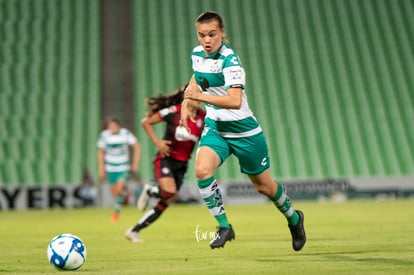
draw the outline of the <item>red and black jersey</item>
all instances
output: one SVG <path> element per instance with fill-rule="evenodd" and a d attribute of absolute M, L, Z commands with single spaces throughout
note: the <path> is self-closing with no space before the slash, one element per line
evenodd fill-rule
<path fill-rule="evenodd" d="M 168 140 L 172 142 L 171 147 L 170 157 L 176 160 L 183 161 L 188 161 L 191 157 L 192 152 L 195 145 L 201 135 L 204 125 L 204 118 L 206 114 L 204 110 L 199 109 L 194 120 L 188 119 L 187 124 L 190 130 L 190 133 L 184 133 L 184 135 L 182 131 L 177 132 L 177 127 L 179 126 L 181 117 L 181 104 L 162 109 L 158 111 L 158 113 L 162 120 L 166 122 L 166 128 L 165 133 L 163 139 Z"/>

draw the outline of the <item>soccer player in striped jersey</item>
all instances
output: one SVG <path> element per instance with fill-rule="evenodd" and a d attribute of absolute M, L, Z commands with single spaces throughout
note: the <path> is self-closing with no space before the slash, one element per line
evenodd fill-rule
<path fill-rule="evenodd" d="M 113 221 L 118 221 L 121 208 L 121 206 L 126 199 L 127 193 L 126 181 L 130 171 L 134 173 L 138 172 L 139 160 L 141 151 L 140 146 L 134 134 L 127 129 L 121 128 L 120 121 L 116 118 L 111 118 L 106 123 L 105 129 L 101 132 L 97 143 L 98 149 L 98 159 L 99 177 L 102 181 L 106 177 L 110 185 L 111 194 L 114 198 L 114 205 L 113 203 L 114 212 L 112 216 Z M 130 165 L 129 146 L 131 146 L 133 150 L 132 160 Z"/>
<path fill-rule="evenodd" d="M 222 199 L 221 192 L 213 173 L 232 153 L 238 158 L 242 174 L 247 174 L 257 191 L 268 197 L 286 218 L 292 237 L 292 246 L 295 251 L 301 250 L 305 244 L 306 238 L 304 227 L 304 216 L 302 211 L 294 209 L 283 185 L 279 183 L 274 182 L 270 175 L 269 169 L 270 165 L 267 145 L 265 137 L 259 124 L 249 107 L 245 90 L 245 72 L 238 56 L 226 41 L 223 21 L 220 15 L 215 12 L 203 12 L 197 19 L 195 24 L 199 45 L 193 49 L 191 56 L 193 75 L 185 92 L 182 110 L 182 125 L 186 126 L 187 108 L 188 100 L 197 100 L 206 104 L 206 111 L 205 126 L 200 141 L 196 157 L 195 170 L 201 196 L 210 212 L 215 218 L 219 226 L 215 239 L 210 242 L 210 248 L 224 247 L 226 242 L 235 239 L 235 233 L 227 217 Z"/>
<path fill-rule="evenodd" d="M 150 197 L 157 198 L 158 202 L 154 207 L 146 212 L 138 221 L 135 226 L 126 231 L 125 237 L 132 242 L 141 242 L 142 240 L 139 236 L 140 231 L 156 221 L 173 201 L 177 198 L 178 193 L 183 183 L 184 176 L 188 168 L 188 163 L 195 145 L 198 141 L 203 129 L 204 123 L 205 112 L 200 106 L 200 102 L 196 101 L 189 101 L 188 106 L 189 116 L 186 121 L 188 128 L 180 127 L 181 113 L 181 103 L 183 99 L 183 94 L 185 86 L 181 86 L 174 94 L 168 95 L 161 95 L 149 98 L 147 102 L 151 109 L 142 121 L 141 125 L 158 150 L 153 161 L 154 173 L 154 177 L 157 182 L 157 186 L 145 185 L 143 190 L 137 202 L 137 206 L 139 210 L 144 211 L 147 206 Z M 163 138 L 158 137 L 153 129 L 153 125 L 165 122 L 165 132 Z"/>

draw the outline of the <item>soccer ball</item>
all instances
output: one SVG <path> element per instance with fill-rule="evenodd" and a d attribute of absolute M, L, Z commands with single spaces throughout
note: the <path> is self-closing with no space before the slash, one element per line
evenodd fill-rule
<path fill-rule="evenodd" d="M 48 259 L 51 264 L 58 269 L 65 270 L 75 270 L 81 267 L 84 263 L 86 259 L 87 252 L 86 247 L 80 238 L 74 235 L 70 234 L 61 234 L 54 237 L 50 242 L 47 249 L 47 253 Z"/>

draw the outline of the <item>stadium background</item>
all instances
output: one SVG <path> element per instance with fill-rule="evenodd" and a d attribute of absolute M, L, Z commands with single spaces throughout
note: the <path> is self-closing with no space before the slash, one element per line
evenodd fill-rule
<path fill-rule="evenodd" d="M 204 10 L 216 10 L 224 16 L 227 34 L 233 47 L 237 50 L 246 69 L 249 102 L 268 138 L 272 164 L 272 176 L 282 180 L 320 180 L 332 178 L 354 178 L 379 179 L 392 187 L 394 178 L 403 178 L 411 184 L 414 179 L 414 2 L 409 0 L 276 0 L 218 0 L 202 1 L 180 0 L 165 1 L 67 0 L 0 0 L 0 187 L 79 185 L 84 168 L 90 169 L 95 179 L 97 175 L 96 143 L 103 116 L 118 116 L 124 124 L 135 132 L 142 146 L 141 176 L 148 181 L 152 174 L 151 162 L 155 149 L 138 125 L 145 112 L 144 99 L 152 95 L 171 92 L 188 80 L 191 74 L 189 55 L 193 46 L 197 44 L 194 22 L 197 15 Z M 246 177 L 239 173 L 237 161 L 232 157 L 216 175 L 220 180 L 245 181 Z M 190 168 L 186 180 L 194 182 L 194 172 Z"/>

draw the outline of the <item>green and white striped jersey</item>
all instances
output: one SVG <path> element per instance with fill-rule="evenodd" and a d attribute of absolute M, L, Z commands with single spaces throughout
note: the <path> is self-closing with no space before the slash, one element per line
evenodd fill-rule
<path fill-rule="evenodd" d="M 226 90 L 233 87 L 238 87 L 242 88 L 242 103 L 240 109 L 224 109 L 210 104 L 206 104 L 206 116 L 205 121 L 207 127 L 214 128 L 221 136 L 230 138 L 245 137 L 254 135 L 260 133 L 262 130 L 252 112 L 248 104 L 247 97 L 244 89 L 245 85 L 245 71 L 236 53 L 224 42 L 221 47 L 216 53 L 206 56 L 203 48 L 201 45 L 194 48 L 191 55 L 192 67 L 197 85 L 199 86 L 203 93 L 208 93 L 213 95 L 222 96 L 226 95 Z"/>
<path fill-rule="evenodd" d="M 105 167 L 105 172 L 126 172 L 130 170 L 128 146 L 137 143 L 137 138 L 128 130 L 124 128 L 120 128 L 117 134 L 112 134 L 110 130 L 105 130 L 100 133 L 99 139 L 97 143 L 98 148 L 104 149 L 105 153 L 104 155 Z"/>

